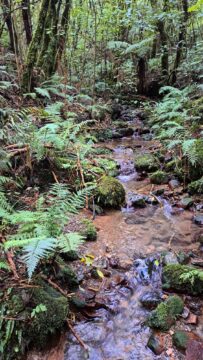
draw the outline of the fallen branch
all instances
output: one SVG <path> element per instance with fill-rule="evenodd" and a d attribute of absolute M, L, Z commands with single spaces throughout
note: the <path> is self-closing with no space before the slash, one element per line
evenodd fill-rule
<path fill-rule="evenodd" d="M 79 343 L 85 350 L 86 351 L 89 353 L 89 349 L 88 347 L 79 336 L 75 331 L 71 324 L 70 324 L 69 320 L 65 321 L 67 322 L 68 327 L 74 336 L 78 341 Z"/>
<path fill-rule="evenodd" d="M 73 293 L 67 294 L 60 286 L 55 283 L 50 279 L 45 276 L 46 275 L 41 274 L 41 277 L 50 284 L 53 288 L 57 290 L 64 296 L 68 298 L 69 298 L 73 295 L 74 295 Z"/>

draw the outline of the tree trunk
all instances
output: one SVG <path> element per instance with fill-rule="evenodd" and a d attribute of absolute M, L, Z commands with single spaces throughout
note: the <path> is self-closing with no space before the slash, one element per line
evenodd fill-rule
<path fill-rule="evenodd" d="M 7 26 L 9 35 L 10 43 L 10 47 L 11 51 L 15 53 L 17 56 L 18 52 L 18 46 L 17 35 L 16 33 L 14 24 L 12 20 L 11 13 L 11 6 L 9 0 L 2 0 L 2 8 L 4 20 Z"/>
<path fill-rule="evenodd" d="M 145 58 L 141 57 L 138 61 L 137 71 L 138 81 L 137 88 L 138 94 L 143 95 L 145 95 L 146 91 L 146 62 Z"/>
<path fill-rule="evenodd" d="M 188 16 L 188 0 L 182 0 L 183 18 L 180 28 L 179 37 L 177 47 L 176 56 L 174 64 L 174 67 L 171 81 L 173 85 L 176 82 L 177 78 L 177 70 L 181 62 L 182 57 L 184 48 L 186 47 L 187 26 Z"/>
<path fill-rule="evenodd" d="M 28 51 L 24 74 L 23 76 L 22 85 L 25 91 L 30 91 L 33 85 L 33 73 L 34 67 L 36 63 L 38 55 L 38 51 L 41 44 L 45 26 L 47 14 L 47 9 L 49 8 L 49 4 L 50 0 L 42 0 L 41 8 L 40 11 L 39 15 L 36 29 L 33 35 L 32 40 L 29 46 Z"/>
<path fill-rule="evenodd" d="M 26 39 L 27 45 L 29 45 L 31 41 L 32 37 L 32 25 L 31 21 L 30 6 L 30 0 L 22 0 L 22 15 L 24 26 L 25 33 L 26 35 Z"/>
<path fill-rule="evenodd" d="M 162 75 L 165 77 L 169 76 L 168 75 L 169 62 L 168 59 L 169 55 L 168 52 L 168 48 L 167 35 L 165 31 L 165 24 L 163 20 L 159 20 L 157 23 L 157 27 L 160 34 L 161 46 L 162 53 L 161 57 L 161 61 Z"/>

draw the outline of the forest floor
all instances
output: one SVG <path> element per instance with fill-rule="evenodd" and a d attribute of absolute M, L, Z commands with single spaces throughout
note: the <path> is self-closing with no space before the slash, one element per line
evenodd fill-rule
<path fill-rule="evenodd" d="M 42 354 L 34 352 L 28 354 L 27 360 L 50 359 L 81 360 L 85 359 L 96 360 L 128 360 L 133 359 L 140 360 L 157 359 L 162 360 L 203 359 L 203 306 L 202 295 L 203 283 L 201 278 L 200 291 L 195 289 L 196 273 L 192 274 L 193 279 L 178 280 L 182 285 L 178 286 L 173 278 L 178 271 L 188 266 L 187 271 L 191 270 L 190 264 L 202 274 L 203 259 L 202 246 L 196 241 L 201 233 L 202 203 L 201 196 L 191 198 L 182 184 L 169 172 L 166 180 L 153 184 L 146 169 L 137 169 L 135 159 L 141 156 L 154 157 L 163 147 L 153 136 L 141 111 L 124 105 L 118 124 L 111 123 L 113 138 L 97 143 L 96 147 L 109 150 L 105 158 L 114 160 L 118 165 L 117 179 L 123 184 L 126 192 L 126 205 L 120 210 L 106 210 L 101 214 L 92 215 L 90 210 L 83 210 L 82 216 L 93 220 L 97 230 L 97 241 L 87 243 L 80 248 L 81 259 L 72 262 L 72 266 L 80 282 L 80 286 L 74 296 L 73 310 L 70 330 L 55 347 Z M 182 303 L 181 311 L 173 313 L 164 310 L 164 314 L 159 314 L 162 310 L 159 304 L 166 304 L 175 294 Z M 165 154 L 165 158 L 160 161 L 156 170 L 161 171 L 166 163 L 172 160 L 169 154 Z M 168 288 L 162 273 L 171 271 Z M 118 135 L 122 125 L 124 136 Z"/>

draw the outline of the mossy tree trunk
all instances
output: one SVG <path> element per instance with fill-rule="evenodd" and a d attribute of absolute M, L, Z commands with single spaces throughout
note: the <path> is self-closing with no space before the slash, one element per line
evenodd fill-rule
<path fill-rule="evenodd" d="M 27 45 L 29 45 L 31 41 L 32 37 L 32 25 L 31 21 L 30 4 L 30 0 L 22 0 L 22 15 L 24 27 L 26 38 Z"/>
<path fill-rule="evenodd" d="M 35 68 L 38 75 L 45 80 L 51 76 L 56 71 L 58 63 L 61 59 L 65 48 L 68 28 L 69 18 L 72 0 L 42 0 L 37 26 L 28 50 L 26 66 L 22 84 L 24 89 L 29 91 L 33 88 L 34 72 Z"/>
<path fill-rule="evenodd" d="M 1 3 L 1 4 L 3 15 L 4 20 L 8 29 L 9 38 L 10 42 L 10 47 L 11 51 L 18 55 L 18 41 L 14 23 L 11 14 L 11 2 L 8 0 L 2 0 Z"/>

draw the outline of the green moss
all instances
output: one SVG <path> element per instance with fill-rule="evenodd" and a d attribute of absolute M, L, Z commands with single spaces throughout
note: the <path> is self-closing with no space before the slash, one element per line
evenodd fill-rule
<path fill-rule="evenodd" d="M 37 305 L 42 304 L 46 306 L 47 311 L 39 313 L 33 318 L 29 326 L 27 326 L 26 335 L 35 345 L 38 344 L 43 346 L 46 342 L 51 334 L 57 330 L 61 330 L 66 319 L 68 314 L 69 308 L 67 299 L 58 292 L 51 287 L 47 285 L 40 281 L 40 285 L 43 288 L 34 288 L 32 291 L 31 304 L 32 302 L 32 308 L 35 308 Z"/>
<path fill-rule="evenodd" d="M 169 330 L 171 326 L 175 323 L 176 317 L 182 313 L 184 306 L 184 304 L 181 298 L 177 296 L 171 296 L 164 302 L 158 305 L 158 307 L 149 315 L 148 322 L 147 322 L 150 327 L 159 329 L 165 331 Z"/>
<path fill-rule="evenodd" d="M 196 181 L 191 182 L 188 186 L 188 190 L 189 194 L 193 195 L 194 194 L 203 194 L 203 176 L 202 178 Z"/>
<path fill-rule="evenodd" d="M 91 134 L 93 136 L 99 141 L 104 142 L 110 139 L 112 139 L 112 135 L 113 133 L 111 129 L 99 129 L 95 132 L 92 131 Z"/>
<path fill-rule="evenodd" d="M 169 180 L 169 179 L 168 175 L 163 171 L 159 170 L 150 175 L 150 181 L 154 184 L 160 185 L 163 184 L 167 184 Z"/>
<path fill-rule="evenodd" d="M 157 170 L 159 166 L 157 158 L 150 154 L 143 154 L 145 155 L 140 155 L 135 158 L 135 166 L 138 171 L 155 171 Z"/>
<path fill-rule="evenodd" d="M 78 286 L 79 284 L 79 282 L 76 273 L 72 270 L 70 266 L 67 265 L 63 259 L 59 256 L 56 258 L 56 262 L 58 266 L 58 270 L 55 276 L 56 278 L 57 279 L 61 281 L 64 285 L 67 284 L 70 288 L 74 288 Z"/>
<path fill-rule="evenodd" d="M 183 331 L 177 331 L 173 334 L 172 341 L 173 339 L 173 343 L 178 349 L 183 350 L 184 350 L 188 347 L 187 346 L 189 340 L 189 336 L 187 332 Z"/>
<path fill-rule="evenodd" d="M 88 219 L 83 219 L 82 222 L 83 225 L 84 223 L 84 229 L 80 231 L 81 235 L 84 236 L 87 241 L 95 241 L 97 238 L 97 233 L 96 228 L 92 221 Z"/>
<path fill-rule="evenodd" d="M 98 166 L 101 167 L 103 175 L 106 174 L 109 176 L 113 176 L 114 177 L 118 175 L 118 165 L 115 160 L 109 159 L 98 158 L 97 161 Z"/>
<path fill-rule="evenodd" d="M 164 267 L 162 275 L 163 287 L 165 289 L 172 289 L 179 292 L 188 293 L 192 295 L 198 295 L 203 294 L 203 271 L 193 267 L 192 266 L 178 265 L 171 264 Z"/>
<path fill-rule="evenodd" d="M 113 177 L 108 176 L 104 176 L 100 181 L 96 192 L 96 202 L 100 205 L 104 207 L 113 208 L 119 208 L 124 204 L 125 200 L 125 191 L 123 186 L 118 180 L 113 178 Z"/>

